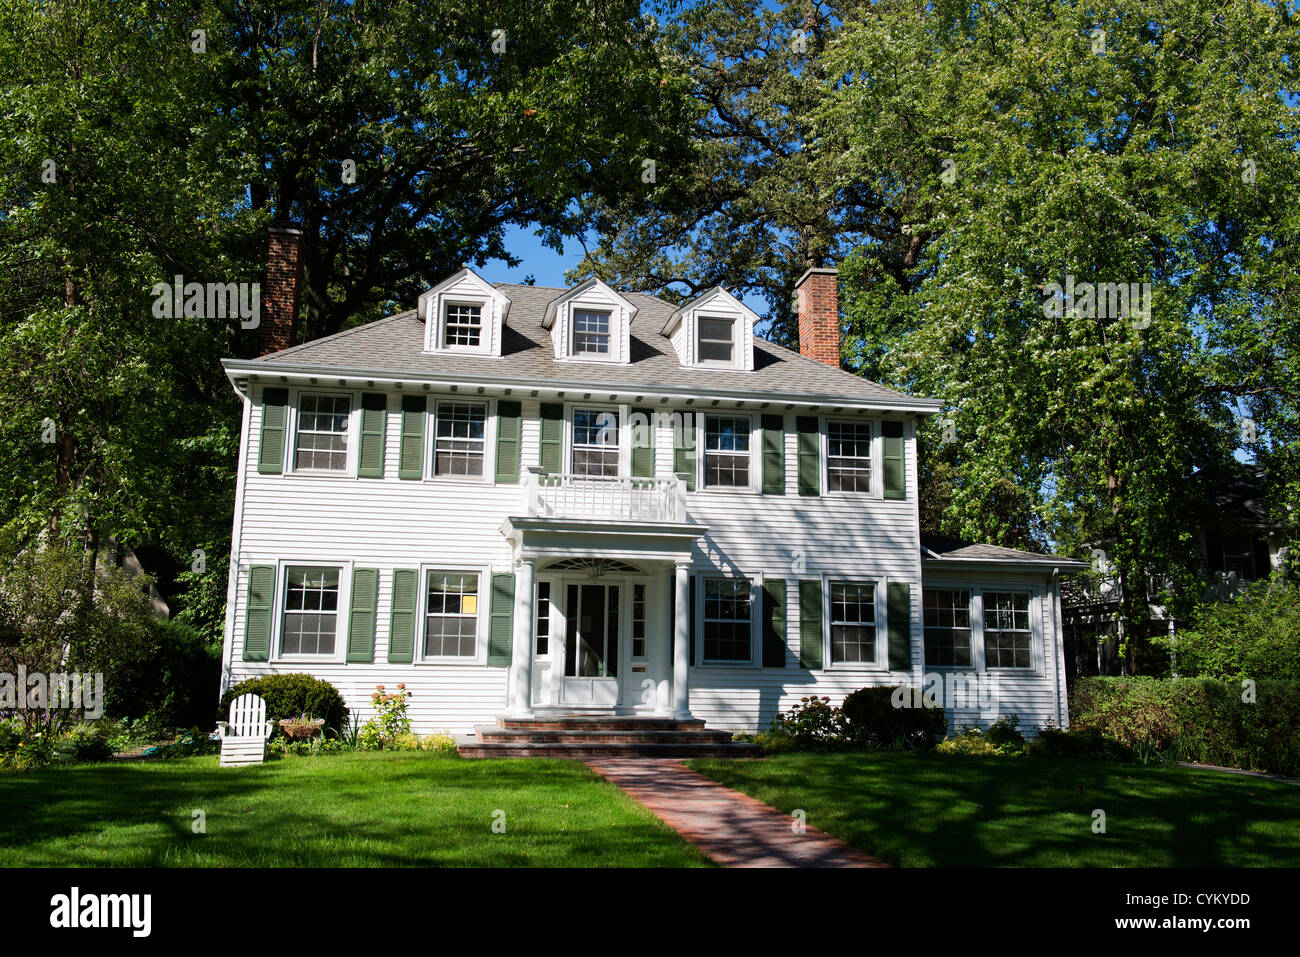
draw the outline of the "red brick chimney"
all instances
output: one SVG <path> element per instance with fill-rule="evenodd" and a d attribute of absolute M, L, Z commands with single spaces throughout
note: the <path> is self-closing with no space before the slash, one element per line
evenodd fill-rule
<path fill-rule="evenodd" d="M 837 288 L 837 271 L 833 268 L 814 268 L 807 270 L 796 283 L 799 351 L 801 355 L 840 369 L 840 345 Z"/>
<path fill-rule="evenodd" d="M 269 229 L 266 279 L 262 294 L 262 307 L 259 329 L 259 356 L 295 345 L 300 302 L 303 269 L 302 258 L 302 231 L 294 228 L 274 226 Z"/>

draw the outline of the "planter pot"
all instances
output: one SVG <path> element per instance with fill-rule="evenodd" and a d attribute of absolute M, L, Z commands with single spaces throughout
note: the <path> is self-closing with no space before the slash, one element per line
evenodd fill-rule
<path fill-rule="evenodd" d="M 314 719 L 308 723 L 300 720 L 283 719 L 278 723 L 285 736 L 291 740 L 308 740 L 320 734 L 324 723 L 324 719 Z"/>

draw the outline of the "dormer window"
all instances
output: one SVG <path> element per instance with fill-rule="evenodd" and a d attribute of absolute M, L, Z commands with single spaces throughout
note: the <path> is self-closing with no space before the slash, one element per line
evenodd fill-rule
<path fill-rule="evenodd" d="M 578 309 L 573 311 L 573 351 L 575 355 L 584 355 L 607 356 L 610 351 L 610 314 L 606 312 Z"/>
<path fill-rule="evenodd" d="M 468 356 L 501 356 L 504 324 L 509 312 L 510 299 L 467 267 L 425 293 L 419 299 L 418 312 L 425 325 L 425 351 L 429 353 L 451 353 Z"/>
<path fill-rule="evenodd" d="M 715 370 L 753 372 L 753 326 L 759 317 L 722 287 L 714 287 L 695 299 L 673 312 L 661 330 L 661 334 L 669 338 L 682 366 Z"/>
<path fill-rule="evenodd" d="M 481 344 L 482 328 L 482 307 L 477 305 L 449 304 L 446 308 L 443 342 L 444 347 L 477 347 Z"/>
<path fill-rule="evenodd" d="M 707 318 L 701 317 L 698 322 L 699 329 L 698 344 L 698 355 L 701 362 L 719 362 L 731 365 L 734 361 L 734 337 L 735 321 L 729 319 Z"/>

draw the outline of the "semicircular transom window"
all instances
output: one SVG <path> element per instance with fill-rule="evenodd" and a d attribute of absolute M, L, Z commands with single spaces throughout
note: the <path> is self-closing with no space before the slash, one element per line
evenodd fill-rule
<path fill-rule="evenodd" d="M 618 560 L 594 558 L 573 558 L 556 561 L 547 567 L 547 571 L 571 571 L 586 572 L 594 577 L 611 574 L 640 574 L 640 570 L 629 564 Z"/>

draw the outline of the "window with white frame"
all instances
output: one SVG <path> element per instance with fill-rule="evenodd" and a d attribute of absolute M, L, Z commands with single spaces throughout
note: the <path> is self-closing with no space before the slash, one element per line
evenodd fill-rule
<path fill-rule="evenodd" d="M 295 468 L 303 469 L 345 470 L 347 466 L 347 446 L 351 401 L 350 397 L 324 394 L 303 394 L 300 399 L 298 417 Z"/>
<path fill-rule="evenodd" d="M 535 640 L 535 653 L 538 657 L 548 655 L 549 649 L 551 602 L 551 581 L 539 581 L 536 585 Z"/>
<path fill-rule="evenodd" d="M 340 571 L 339 567 L 315 567 L 291 566 L 286 569 L 286 584 L 281 651 L 282 655 L 308 655 L 333 656 L 336 643 Z"/>
<path fill-rule="evenodd" d="M 871 457 L 872 435 L 871 425 L 866 422 L 828 421 L 827 426 L 828 488 L 833 491 L 846 491 L 869 492 L 871 488 Z"/>
<path fill-rule="evenodd" d="M 722 416 L 706 415 L 705 421 L 704 475 L 706 487 L 750 487 L 750 458 L 751 422 L 748 416 Z"/>
<path fill-rule="evenodd" d="M 923 593 L 923 624 L 925 659 L 927 665 L 954 667 L 972 667 L 970 604 L 971 592 L 965 589 L 940 589 L 924 588 Z"/>
<path fill-rule="evenodd" d="M 437 571 L 432 570 L 427 573 L 427 595 L 424 652 L 425 657 L 475 657 L 477 652 L 479 574 L 471 572 Z"/>
<path fill-rule="evenodd" d="M 830 582 L 831 663 L 874 663 L 876 658 L 875 584 L 868 582 Z"/>
<path fill-rule="evenodd" d="M 575 475 L 610 477 L 617 477 L 619 473 L 620 451 L 619 418 L 617 412 L 588 409 L 575 409 L 573 415 L 571 461 L 571 470 Z"/>
<path fill-rule="evenodd" d="M 443 401 L 437 404 L 434 434 L 434 475 L 480 476 L 484 474 L 485 450 L 486 404 Z"/>
<path fill-rule="evenodd" d="M 611 314 L 607 312 L 582 309 L 574 309 L 573 314 L 573 354 L 577 356 L 581 355 L 606 356 L 610 355 Z"/>
<path fill-rule="evenodd" d="M 646 586 L 643 582 L 633 584 L 632 607 L 632 657 L 638 660 L 646 658 Z"/>
<path fill-rule="evenodd" d="M 477 305 L 459 304 L 447 304 L 445 314 L 443 340 L 443 347 L 480 347 L 482 336 L 482 307 Z"/>
<path fill-rule="evenodd" d="M 986 591 L 983 596 L 983 615 L 985 658 L 985 666 L 991 668 L 1030 668 L 1032 664 L 1032 638 L 1029 609 L 1030 595 L 1025 592 L 996 592 Z"/>
<path fill-rule="evenodd" d="M 735 320 L 700 317 L 698 321 L 698 336 L 697 353 L 699 362 L 715 362 L 729 364 L 733 363 L 735 351 Z"/>
<path fill-rule="evenodd" d="M 705 578 L 704 586 L 703 630 L 704 634 L 703 649 L 704 659 L 709 662 L 749 662 L 751 658 L 751 582 L 745 578 Z"/>

